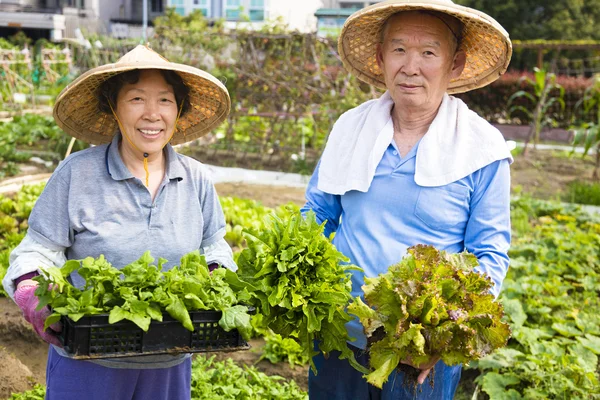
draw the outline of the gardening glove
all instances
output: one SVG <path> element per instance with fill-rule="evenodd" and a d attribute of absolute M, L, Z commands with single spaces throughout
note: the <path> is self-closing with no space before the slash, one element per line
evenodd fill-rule
<path fill-rule="evenodd" d="M 44 325 L 46 318 L 52 313 L 48 307 L 36 311 L 39 301 L 34 293 L 38 285 L 35 281 L 28 280 L 20 282 L 15 293 L 14 300 L 21 310 L 26 321 L 32 325 L 36 333 L 46 342 L 62 347 L 55 333 L 62 331 L 62 324 L 58 322 L 50 326 L 48 330 L 44 331 Z"/>

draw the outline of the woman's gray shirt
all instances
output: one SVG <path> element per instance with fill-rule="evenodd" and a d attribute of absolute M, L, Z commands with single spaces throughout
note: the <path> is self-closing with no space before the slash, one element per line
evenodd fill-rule
<path fill-rule="evenodd" d="M 154 258 L 162 257 L 169 261 L 163 268 L 168 269 L 177 264 L 183 255 L 194 250 L 208 247 L 222 240 L 225 234 L 225 220 L 214 186 L 208 175 L 206 167 L 196 160 L 176 153 L 170 145 L 165 146 L 166 162 L 166 174 L 154 200 L 141 180 L 133 176 L 122 161 L 118 150 L 120 135 L 116 135 L 110 144 L 97 146 L 73 154 L 60 164 L 48 182 L 30 215 L 28 234 L 34 241 L 51 250 L 65 253 L 67 259 L 81 259 L 103 255 L 113 266 L 120 268 L 138 259 L 148 249 Z M 181 363 L 186 356 L 159 355 L 121 359 L 93 361 L 102 365 L 117 368 L 164 368 Z M 83 280 L 77 273 L 72 276 L 74 286 L 83 286 Z M 64 350 L 56 348 L 62 355 L 66 355 Z"/>

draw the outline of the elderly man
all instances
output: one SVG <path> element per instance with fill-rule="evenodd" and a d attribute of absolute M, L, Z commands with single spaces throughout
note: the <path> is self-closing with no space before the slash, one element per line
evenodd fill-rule
<path fill-rule="evenodd" d="M 480 263 L 479 272 L 487 275 L 495 282 L 494 295 L 498 294 L 509 264 L 507 253 L 510 241 L 510 177 L 509 168 L 512 158 L 500 133 L 458 99 L 448 95 L 481 87 L 495 80 L 506 70 L 512 50 L 508 35 L 496 21 L 481 12 L 454 4 L 448 0 L 395 0 L 376 4 L 359 11 L 348 19 L 339 39 L 339 49 L 345 67 L 359 79 L 387 90 L 379 99 L 369 101 L 345 113 L 335 124 L 322 157 L 307 188 L 304 212 L 313 209 L 319 221 L 326 221 L 326 235 L 335 232 L 334 245 L 365 271 L 353 274 L 353 296 L 361 295 L 365 277 L 377 276 L 403 257 L 408 247 L 423 243 L 450 252 L 470 251 L 476 255 Z M 309 375 L 309 394 L 311 399 L 452 399 L 462 372 L 460 366 L 448 367 L 442 362 L 413 366 L 421 370 L 418 381 L 421 385 L 416 393 L 403 386 L 403 373 L 395 372 L 381 390 L 369 385 L 360 373 L 336 357 L 316 356 L 318 375 Z M 357 319 L 347 325 L 349 335 L 358 339 L 351 343 L 358 361 L 368 366 L 365 335 Z M 436 372 L 433 380 L 429 374 L 432 369 Z"/>

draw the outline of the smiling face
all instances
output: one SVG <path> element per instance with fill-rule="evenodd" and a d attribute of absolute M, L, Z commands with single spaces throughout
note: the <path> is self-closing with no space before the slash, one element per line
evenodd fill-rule
<path fill-rule="evenodd" d="M 115 112 L 127 136 L 133 143 L 135 147 L 127 140 L 123 140 L 122 145 L 135 154 L 142 153 L 154 154 L 159 153 L 170 138 L 174 130 L 178 111 L 175 94 L 172 86 L 168 84 L 159 70 L 142 70 L 136 83 L 124 83 L 117 96 Z"/>
<path fill-rule="evenodd" d="M 456 41 L 450 28 L 441 20 L 433 15 L 411 11 L 401 13 L 393 16 L 387 21 L 383 34 L 382 43 L 378 46 L 377 57 L 378 64 L 383 73 L 385 83 L 396 106 L 408 110 L 423 112 L 434 110 L 438 108 L 451 80 L 460 76 L 465 64 L 466 56 L 463 51 L 456 51 Z"/>

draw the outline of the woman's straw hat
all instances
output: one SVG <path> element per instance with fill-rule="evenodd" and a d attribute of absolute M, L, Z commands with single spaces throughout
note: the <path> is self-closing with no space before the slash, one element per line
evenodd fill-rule
<path fill-rule="evenodd" d="M 398 12 L 415 10 L 436 11 L 455 17 L 464 24 L 460 48 L 467 53 L 466 64 L 461 76 L 450 82 L 447 92 L 451 94 L 464 92 L 485 86 L 495 80 L 506 71 L 512 54 L 512 46 L 508 34 L 501 25 L 488 15 L 473 9 L 455 4 L 449 0 L 388 0 L 362 9 L 351 15 L 345 23 L 338 40 L 338 50 L 346 69 L 360 80 L 385 90 L 384 78 L 376 60 L 376 51 L 380 38 L 381 29 L 385 21 L 392 15 Z"/>
<path fill-rule="evenodd" d="M 179 118 L 176 130 L 170 142 L 172 145 L 188 142 L 204 135 L 216 127 L 227 117 L 231 106 L 229 94 L 225 86 L 209 73 L 193 67 L 171 62 L 146 46 L 140 45 L 126 54 L 115 63 L 105 65 L 89 70 L 64 89 L 57 98 L 53 113 L 56 123 L 68 134 L 91 144 L 100 144 L 110 142 L 118 126 L 113 115 L 101 112 L 98 107 L 98 89 L 101 84 L 111 77 L 120 73 L 136 69 L 151 69 L 168 70 L 176 72 L 190 90 L 189 97 L 190 106 L 186 113 Z"/>

